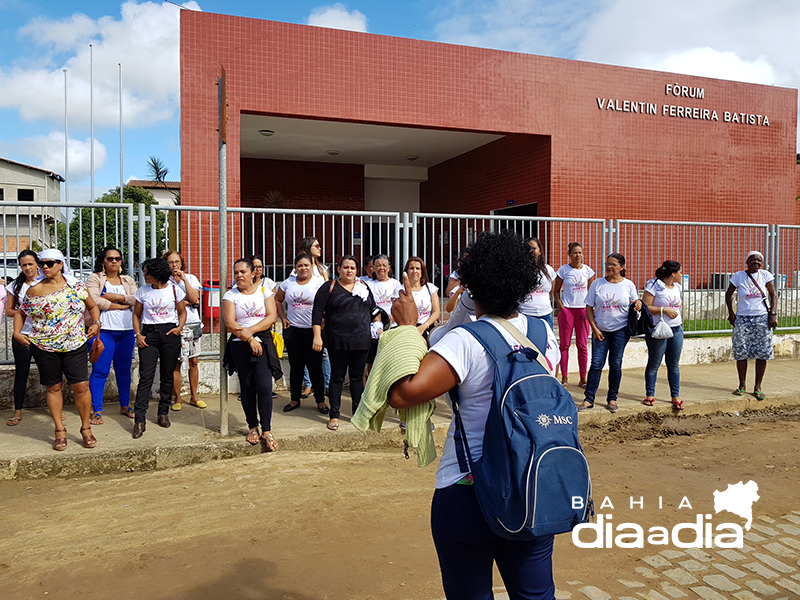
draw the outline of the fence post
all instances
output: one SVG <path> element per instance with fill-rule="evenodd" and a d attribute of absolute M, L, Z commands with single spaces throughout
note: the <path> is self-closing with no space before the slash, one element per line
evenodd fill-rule
<path fill-rule="evenodd" d="M 411 254 L 409 252 L 409 239 L 410 221 L 408 212 L 403 212 L 403 223 L 402 227 L 403 231 L 403 240 L 402 257 L 398 265 L 397 274 L 397 278 L 402 281 L 402 274 L 401 270 L 403 265 L 404 265 Z"/>
<path fill-rule="evenodd" d="M 151 245 L 150 258 L 154 258 L 158 256 L 157 249 L 157 235 L 156 226 L 157 222 L 156 217 L 156 212 L 155 205 L 152 205 L 149 207 L 150 211 L 150 235 Z"/>
<path fill-rule="evenodd" d="M 139 251 L 138 255 L 140 264 L 146 259 L 145 226 L 146 225 L 145 216 L 145 205 L 142 203 L 138 203 L 138 241 Z M 140 268 L 139 273 L 140 287 L 145 285 L 144 277 L 141 269 Z"/>

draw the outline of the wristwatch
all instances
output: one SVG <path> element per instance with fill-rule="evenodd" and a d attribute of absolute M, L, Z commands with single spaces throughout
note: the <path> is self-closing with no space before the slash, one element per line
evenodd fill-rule
<path fill-rule="evenodd" d="M 776 316 L 778 314 L 774 311 L 768 311 L 768 314 L 772 316 Z"/>

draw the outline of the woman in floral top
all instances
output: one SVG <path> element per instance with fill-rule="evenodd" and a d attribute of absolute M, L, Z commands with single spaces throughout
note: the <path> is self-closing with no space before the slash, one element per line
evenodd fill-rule
<path fill-rule="evenodd" d="M 39 371 L 41 385 L 45 385 L 47 403 L 55 424 L 54 450 L 65 450 L 67 445 L 66 430 L 63 426 L 62 374 L 66 379 L 73 391 L 75 404 L 81 417 L 81 432 L 84 444 L 88 448 L 96 447 L 97 440 L 92 434 L 90 422 L 91 398 L 88 382 L 88 345 L 87 340 L 97 335 L 100 329 L 100 312 L 85 286 L 66 272 L 65 259 L 59 250 L 44 250 L 39 257 L 39 266 L 44 276 L 30 287 L 15 317 L 14 336 L 17 341 L 30 349 Z M 84 325 L 84 312 L 87 308 L 96 322 L 86 331 Z M 25 319 L 31 316 L 31 333 L 26 335 L 21 334 Z"/>

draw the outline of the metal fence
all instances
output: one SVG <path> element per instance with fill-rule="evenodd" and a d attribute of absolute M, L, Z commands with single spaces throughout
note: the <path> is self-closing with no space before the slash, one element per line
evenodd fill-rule
<path fill-rule="evenodd" d="M 619 252 L 627 257 L 627 274 L 641 290 L 664 259 L 678 260 L 684 267 L 684 316 L 686 333 L 713 333 L 730 331 L 723 297 L 731 275 L 744 267 L 744 255 L 753 248 L 765 253 L 766 267 L 775 275 L 779 301 L 779 329 L 800 328 L 800 226 L 751 224 L 673 222 L 382 212 L 306 211 L 239 208 L 227 210 L 229 274 L 235 259 L 253 254 L 262 256 L 267 276 L 278 282 L 288 276 L 303 238 L 313 235 L 321 244 L 323 262 L 330 267 L 344 254 L 353 254 L 363 266 L 364 258 L 379 253 L 389 254 L 396 277 L 409 256 L 420 256 L 426 264 L 432 281 L 440 290 L 442 301 L 459 253 L 482 232 L 511 228 L 524 237 L 539 237 L 547 262 L 556 268 L 568 261 L 567 245 L 576 240 L 584 246 L 584 261 L 602 277 L 606 253 Z M 219 211 L 214 207 L 150 206 L 125 204 L 67 203 L 50 206 L 8 202 L 0 204 L 4 258 L 0 273 L 8 281 L 17 274 L 16 254 L 20 249 L 61 247 L 79 278 L 87 279 L 98 251 L 110 243 L 122 249 L 129 269 L 139 277 L 138 262 L 169 250 L 180 250 L 191 272 L 203 285 L 201 308 L 207 340 L 203 355 L 219 356 L 219 299 L 231 282 L 219 282 Z M 14 327 L 8 318 L 4 325 L 0 364 L 12 364 L 10 338 Z"/>

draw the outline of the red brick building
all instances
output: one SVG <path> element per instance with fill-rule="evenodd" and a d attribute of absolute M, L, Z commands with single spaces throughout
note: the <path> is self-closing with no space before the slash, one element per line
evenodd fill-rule
<path fill-rule="evenodd" d="M 269 192 L 280 191 L 286 208 L 413 211 L 485 214 L 512 206 L 520 214 L 561 217 L 638 218 L 665 220 L 756 222 L 800 224 L 800 167 L 796 166 L 797 90 L 306 26 L 189 11 L 181 11 L 181 79 L 182 199 L 185 205 L 217 205 L 217 76 L 226 69 L 228 98 L 228 205 L 262 207 Z"/>

